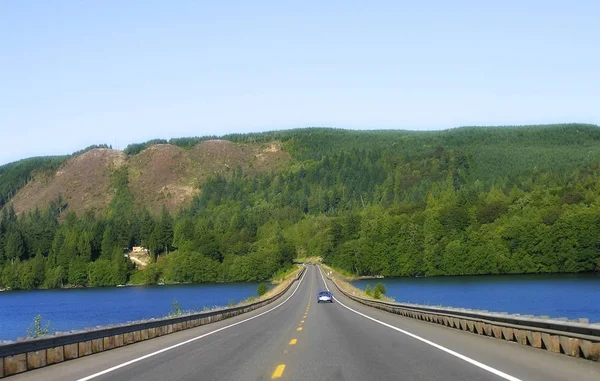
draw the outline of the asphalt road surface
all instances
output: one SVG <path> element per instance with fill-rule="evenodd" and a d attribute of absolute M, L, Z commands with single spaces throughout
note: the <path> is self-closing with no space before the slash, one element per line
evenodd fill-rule
<path fill-rule="evenodd" d="M 304 277 L 275 303 L 252 312 L 219 322 L 10 377 L 10 381 L 33 380 L 125 380 L 148 381 L 179 380 L 243 380 L 347 380 L 364 381 L 387 380 L 438 380 L 443 381 L 490 380 L 575 381 L 600 380 L 600 364 L 586 360 L 568 357 L 491 338 L 458 331 L 450 328 L 398 316 L 363 306 L 344 297 L 323 276 L 318 267 L 309 265 Z M 317 304 L 316 293 L 330 288 L 336 298 L 333 304 Z"/>

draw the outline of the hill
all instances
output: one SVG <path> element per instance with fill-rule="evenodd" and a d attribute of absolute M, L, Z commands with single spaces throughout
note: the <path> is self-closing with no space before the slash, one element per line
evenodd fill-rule
<path fill-rule="evenodd" d="M 96 148 L 61 161 L 43 161 L 39 170 L 17 171 L 7 167 L 0 175 L 20 179 L 3 188 L 15 195 L 4 209 L 0 225 L 0 287 L 25 288 L 70 285 L 102 286 L 126 283 L 234 281 L 262 280 L 291 265 L 294 256 L 320 256 L 328 264 L 362 275 L 402 276 L 596 271 L 600 266 L 600 141 L 599 126 L 572 124 L 564 125 L 509 127 L 468 127 L 442 131 L 353 131 L 318 128 L 215 137 L 160 140 L 130 145 L 124 152 Z M 143 271 L 135 271 L 122 255 L 134 245 L 150 248 L 152 261 Z"/>
<path fill-rule="evenodd" d="M 123 166 L 128 172 L 128 179 L 135 203 L 140 209 L 147 208 L 155 214 L 159 213 L 164 204 L 170 212 L 175 212 L 185 205 L 189 205 L 194 195 L 198 193 L 203 181 L 214 174 L 226 174 L 238 168 L 246 172 L 255 174 L 280 168 L 288 161 L 289 155 L 281 151 L 277 143 L 264 144 L 260 145 L 238 144 L 222 140 L 211 140 L 198 143 L 190 149 L 185 149 L 169 144 L 152 145 L 135 155 L 128 156 L 122 151 L 103 148 L 92 149 L 80 155 L 68 159 L 57 169 L 53 171 L 46 170 L 39 173 L 16 193 L 11 200 L 14 210 L 18 214 L 36 209 L 44 209 L 60 196 L 68 211 L 72 211 L 81 216 L 86 211 L 105 212 L 115 194 L 111 182 L 111 174 Z"/>

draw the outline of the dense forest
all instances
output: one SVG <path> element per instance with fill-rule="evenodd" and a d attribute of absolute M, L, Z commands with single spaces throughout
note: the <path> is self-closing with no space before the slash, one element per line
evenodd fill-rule
<path fill-rule="evenodd" d="M 107 212 L 76 216 L 60 198 L 42 211 L 36 210 L 16 216 L 8 203 L 4 208 L 0 222 L 0 288 L 22 288 L 78 286 L 106 286 L 127 283 L 243 281 L 265 280 L 290 265 L 296 256 L 321 256 L 327 263 L 359 275 L 416 276 L 597 271 L 600 267 L 600 128 L 589 124 L 486 128 L 478 127 L 429 132 L 399 131 L 353 131 L 315 128 L 221 137 L 239 143 L 281 142 L 295 160 L 287 168 L 268 174 L 250 175 L 239 169 L 216 175 L 203 183 L 192 204 L 172 216 L 165 210 L 159 215 L 134 209 L 126 169 L 115 170 L 111 178 L 114 196 Z M 149 247 L 153 263 L 142 271 L 135 270 L 124 255 L 132 246 Z M 132 156 L 153 144 L 165 143 L 159 140 L 129 146 L 125 153 Z M 188 148 L 207 138 L 172 139 L 169 143 Z M 0 176 L 1 187 L 15 194 L 19 181 L 6 185 Z"/>

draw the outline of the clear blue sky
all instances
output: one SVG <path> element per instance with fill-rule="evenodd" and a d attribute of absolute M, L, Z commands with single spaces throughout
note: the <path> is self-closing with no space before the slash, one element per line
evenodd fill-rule
<path fill-rule="evenodd" d="M 462 125 L 492 125 L 572 122 L 600 123 L 600 1 L 341 1 L 327 0 L 294 2 L 282 1 L 97 1 L 0 1 L 0 164 L 30 156 L 69 153 L 95 143 L 108 143 L 118 148 L 150 139 L 313 126 L 356 128 L 444 129 Z"/>

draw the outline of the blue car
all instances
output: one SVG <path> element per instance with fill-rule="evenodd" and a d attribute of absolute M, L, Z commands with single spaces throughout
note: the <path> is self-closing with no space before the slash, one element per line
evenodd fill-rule
<path fill-rule="evenodd" d="M 322 291 L 318 293 L 317 298 L 318 303 L 325 302 L 333 303 L 333 296 L 331 292 L 327 291 Z"/>

